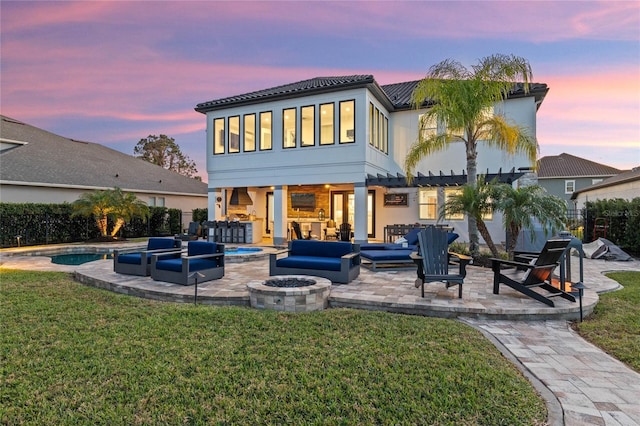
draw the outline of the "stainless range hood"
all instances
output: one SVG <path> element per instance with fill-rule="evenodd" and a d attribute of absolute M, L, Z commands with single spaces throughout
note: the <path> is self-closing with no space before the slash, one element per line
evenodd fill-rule
<path fill-rule="evenodd" d="M 246 187 L 242 187 L 238 188 L 234 188 L 232 191 L 229 203 L 230 206 L 242 206 L 253 205 L 252 200 L 249 195 Z"/>

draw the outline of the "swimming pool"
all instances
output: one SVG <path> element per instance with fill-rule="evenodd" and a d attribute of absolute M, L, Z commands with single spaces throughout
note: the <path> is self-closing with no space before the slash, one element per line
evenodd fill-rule
<path fill-rule="evenodd" d="M 51 256 L 51 262 L 55 264 L 68 265 L 79 265 L 90 262 L 98 260 L 103 260 L 112 259 L 113 255 L 109 253 L 74 253 L 70 254 L 66 254 L 56 255 Z"/>
<path fill-rule="evenodd" d="M 262 248 L 254 247 L 225 247 L 225 255 L 238 255 L 254 253 L 262 252 L 263 250 Z"/>

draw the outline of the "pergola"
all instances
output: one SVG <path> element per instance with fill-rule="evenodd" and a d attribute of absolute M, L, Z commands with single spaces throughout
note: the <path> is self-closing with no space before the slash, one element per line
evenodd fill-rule
<path fill-rule="evenodd" d="M 430 171 L 425 175 L 419 172 L 414 176 L 410 185 L 407 182 L 407 177 L 399 173 L 395 175 L 389 174 L 385 175 L 379 174 L 375 176 L 367 173 L 366 186 L 379 186 L 391 188 L 422 187 L 439 187 L 460 186 L 467 183 L 467 173 L 463 170 L 461 174 L 457 174 L 451 169 L 450 174 L 446 174 L 441 171 L 436 175 Z M 503 172 L 501 168 L 497 173 L 489 173 L 489 169 L 483 174 L 478 174 L 478 177 L 483 176 L 485 181 L 489 182 L 495 180 L 500 183 L 512 184 L 516 180 L 525 174 L 519 170 L 517 173 L 513 167 L 509 172 Z"/>

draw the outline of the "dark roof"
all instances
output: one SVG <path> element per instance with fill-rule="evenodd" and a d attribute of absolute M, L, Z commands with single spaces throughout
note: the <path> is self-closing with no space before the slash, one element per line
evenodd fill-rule
<path fill-rule="evenodd" d="M 538 160 L 537 169 L 538 178 L 555 178 L 578 177 L 608 177 L 619 174 L 621 170 L 565 153 L 555 156 L 547 156 L 543 157 Z"/>
<path fill-rule="evenodd" d="M 410 109 L 412 106 L 410 101 L 412 92 L 421 80 L 417 80 L 379 86 L 372 75 L 353 75 L 351 76 L 325 77 L 318 77 L 271 88 L 197 104 L 195 110 L 202 113 L 232 107 L 311 95 L 321 93 L 340 91 L 355 88 L 365 87 L 369 88 L 379 101 L 383 103 L 389 111 Z M 523 84 L 518 83 L 508 96 L 510 98 L 515 98 L 527 96 L 534 96 L 538 108 L 549 89 L 545 83 L 530 83 L 529 88 L 529 94 L 525 93 Z M 425 106 L 430 103 L 426 102 Z"/>
<path fill-rule="evenodd" d="M 640 166 L 632 169 L 632 170 L 624 172 L 593 185 L 578 190 L 573 193 L 571 199 L 576 199 L 578 194 L 601 188 L 613 186 L 629 182 L 640 181 Z"/>
<path fill-rule="evenodd" d="M 194 110 L 202 113 L 225 108 L 232 106 L 238 106 L 248 104 L 253 104 L 316 94 L 330 92 L 346 90 L 351 88 L 368 87 L 378 96 L 380 101 L 391 107 L 390 103 L 386 96 L 374 79 L 372 75 L 353 75 L 351 76 L 327 77 L 319 77 L 248 93 L 210 101 L 198 104 Z"/>
<path fill-rule="evenodd" d="M 395 110 L 403 110 L 412 108 L 411 100 L 411 96 L 418 83 L 422 80 L 415 80 L 413 81 L 390 84 L 381 86 L 383 91 L 385 92 L 393 104 Z M 541 104 L 549 89 L 546 84 L 540 83 L 529 83 L 529 95 L 524 92 L 524 84 L 518 82 L 513 90 L 509 92 L 508 98 L 512 99 L 527 96 L 534 96 L 538 107 Z M 427 101 L 422 106 L 427 106 L 432 103 Z"/>
<path fill-rule="evenodd" d="M 0 152 L 0 181 L 6 184 L 10 182 L 37 183 L 62 187 L 91 187 L 109 189 L 119 187 L 126 190 L 191 195 L 206 195 L 208 184 L 178 174 L 158 166 L 99 144 L 70 139 L 46 131 L 5 116 L 0 116 L 0 133 L 3 144 L 20 143 Z"/>

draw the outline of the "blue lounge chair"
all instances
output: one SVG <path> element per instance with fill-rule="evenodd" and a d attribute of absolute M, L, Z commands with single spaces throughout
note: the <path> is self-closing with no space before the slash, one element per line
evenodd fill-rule
<path fill-rule="evenodd" d="M 135 249 L 115 250 L 113 258 L 114 262 L 114 272 L 119 273 L 133 275 L 146 276 L 150 276 L 151 255 L 180 250 L 181 246 L 181 241 L 176 239 L 152 237 L 148 241 L 146 250 Z"/>
<path fill-rule="evenodd" d="M 174 283 L 184 285 L 190 285 L 195 284 L 197 278 L 198 283 L 221 278 L 224 276 L 224 245 L 212 242 L 198 241 L 189 241 L 186 255 L 176 252 L 169 254 L 152 255 L 151 268 L 151 276 L 154 280 Z"/>

